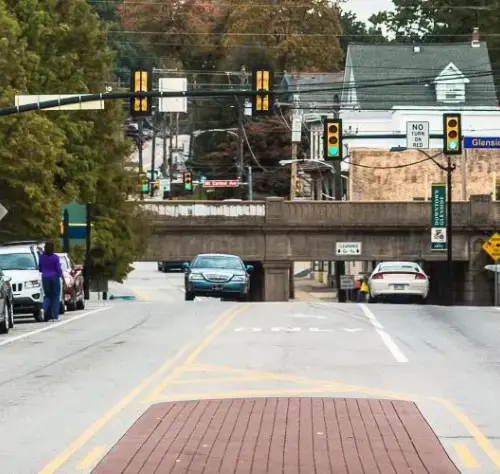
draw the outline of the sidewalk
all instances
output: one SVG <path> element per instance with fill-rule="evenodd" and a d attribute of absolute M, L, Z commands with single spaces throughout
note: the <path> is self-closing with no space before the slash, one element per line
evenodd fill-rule
<path fill-rule="evenodd" d="M 337 292 L 332 288 L 326 286 L 322 283 L 316 281 L 315 279 L 307 278 L 295 278 L 295 301 L 328 301 L 332 302 L 337 300 Z"/>

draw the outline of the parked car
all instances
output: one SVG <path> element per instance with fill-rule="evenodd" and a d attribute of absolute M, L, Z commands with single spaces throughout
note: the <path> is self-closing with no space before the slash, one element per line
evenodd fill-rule
<path fill-rule="evenodd" d="M 185 301 L 193 301 L 196 296 L 213 297 L 228 299 L 233 298 L 239 301 L 246 301 L 248 297 L 250 282 L 249 272 L 253 271 L 253 266 L 249 265 L 245 266 L 241 258 L 235 255 L 221 254 L 200 254 L 194 258 L 191 263 L 184 263 L 185 272 Z"/>
<path fill-rule="evenodd" d="M 10 329 L 14 327 L 13 300 L 13 294 L 11 284 L 11 277 L 5 275 L 0 269 L 0 334 L 7 334 Z"/>
<path fill-rule="evenodd" d="M 404 297 L 407 299 L 416 299 L 421 302 L 425 302 L 429 291 L 429 278 L 419 264 L 412 262 L 389 261 L 379 263 L 375 268 L 368 280 L 368 283 L 371 301 L 375 302 L 381 299 L 392 299 L 396 297 Z"/>
<path fill-rule="evenodd" d="M 74 264 L 67 253 L 58 253 L 65 281 L 64 300 L 67 311 L 82 310 L 85 308 L 84 288 L 83 265 Z"/>
<path fill-rule="evenodd" d="M 180 261 L 158 261 L 158 271 L 160 271 L 166 273 L 172 270 L 184 271 L 184 262 Z"/>
<path fill-rule="evenodd" d="M 39 258 L 43 250 L 43 242 L 37 241 L 11 241 L 0 244 L 0 268 L 6 276 L 11 277 L 11 286 L 13 294 L 13 305 L 14 313 L 21 314 L 32 313 L 36 321 L 41 322 L 46 320 L 42 307 L 44 297 L 42 283 L 41 274 L 39 271 Z M 61 294 L 60 305 L 60 314 L 64 314 L 65 308 L 63 294 Z"/>

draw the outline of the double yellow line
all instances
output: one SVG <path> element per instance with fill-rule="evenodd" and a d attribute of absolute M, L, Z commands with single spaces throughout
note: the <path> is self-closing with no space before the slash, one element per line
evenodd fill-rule
<path fill-rule="evenodd" d="M 248 309 L 249 305 L 242 306 L 233 306 L 223 313 L 204 330 L 209 334 L 193 349 L 192 343 L 185 346 L 172 357 L 166 361 L 152 374 L 144 380 L 100 418 L 93 423 L 71 443 L 45 466 L 38 474 L 53 474 L 77 452 L 86 444 L 108 423 L 124 409 L 134 401 L 151 385 L 173 368 L 182 357 L 192 348 L 182 364 L 177 366 L 164 380 L 149 393 L 145 400 L 154 401 L 167 386 L 174 381 L 181 371 L 183 366 L 193 364 L 202 351 L 206 349 L 221 332 L 229 326 L 236 315 Z"/>

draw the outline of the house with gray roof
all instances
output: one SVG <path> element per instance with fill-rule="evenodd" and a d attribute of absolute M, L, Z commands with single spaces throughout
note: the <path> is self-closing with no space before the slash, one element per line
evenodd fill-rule
<path fill-rule="evenodd" d="M 351 107 L 363 110 L 387 110 L 402 106 L 435 107 L 439 106 L 470 107 L 498 106 L 497 98 L 487 46 L 485 42 L 474 41 L 470 43 L 430 44 L 415 45 L 409 44 L 350 44 L 347 53 L 342 96 L 343 107 Z"/>

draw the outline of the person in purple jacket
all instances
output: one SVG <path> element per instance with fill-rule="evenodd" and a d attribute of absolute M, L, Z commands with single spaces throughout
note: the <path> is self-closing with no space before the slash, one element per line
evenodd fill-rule
<path fill-rule="evenodd" d="M 61 290 L 61 279 L 63 276 L 59 256 L 54 253 L 54 246 L 53 242 L 46 242 L 45 245 L 44 252 L 39 259 L 39 269 L 42 274 L 42 283 L 44 294 L 43 309 L 46 315 L 50 308 L 52 314 L 50 319 L 56 322 L 59 318 L 59 310 Z"/>

